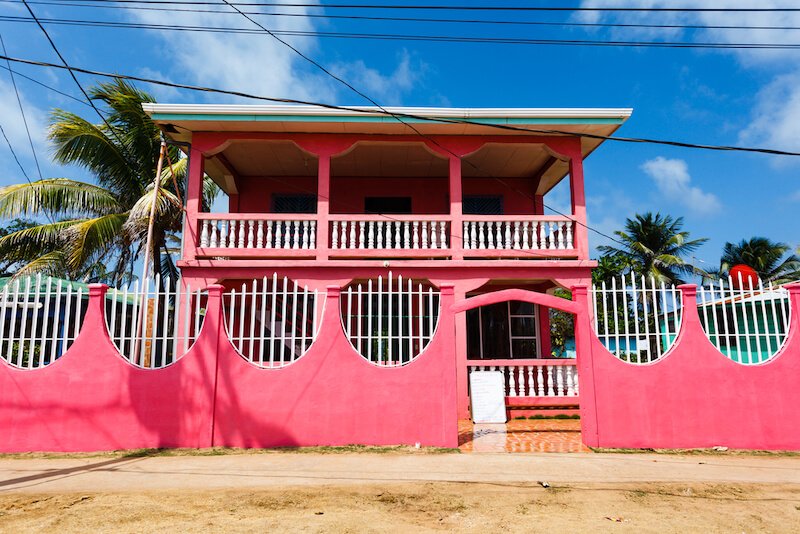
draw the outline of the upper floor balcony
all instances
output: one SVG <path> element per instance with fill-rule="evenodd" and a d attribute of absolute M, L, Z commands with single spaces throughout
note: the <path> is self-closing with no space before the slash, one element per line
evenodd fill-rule
<path fill-rule="evenodd" d="M 479 125 L 415 124 L 418 133 L 390 118 L 368 115 L 353 118 L 308 108 L 297 108 L 307 115 L 289 116 L 286 108 L 257 106 L 250 115 L 232 113 L 240 107 L 149 105 L 146 109 L 174 140 L 191 142 L 190 169 L 182 261 L 184 265 L 246 264 L 265 260 L 309 263 L 413 261 L 435 264 L 481 260 L 508 262 L 551 260 L 570 262 L 589 260 L 582 161 L 601 141 L 568 134 L 588 131 L 608 135 L 625 120 L 630 110 L 495 110 L 483 120 L 509 122 L 509 115 L 518 112 L 523 125 L 544 123 L 547 115 L 565 135 L 498 131 Z M 228 198 L 208 212 L 201 211 L 199 197 L 204 174 L 215 181 Z M 463 110 L 435 110 L 445 116 Z"/>

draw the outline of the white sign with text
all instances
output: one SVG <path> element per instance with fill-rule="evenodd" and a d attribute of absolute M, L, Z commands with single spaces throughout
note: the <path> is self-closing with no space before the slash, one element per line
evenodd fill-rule
<path fill-rule="evenodd" d="M 470 392 L 472 419 L 474 423 L 506 423 L 505 391 L 504 376 L 500 371 L 475 371 L 469 374 L 470 384 Z"/>

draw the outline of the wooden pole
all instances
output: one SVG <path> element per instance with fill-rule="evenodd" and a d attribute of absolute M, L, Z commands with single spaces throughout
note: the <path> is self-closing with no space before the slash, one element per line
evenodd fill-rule
<path fill-rule="evenodd" d="M 137 334 L 134 346 L 134 352 L 132 357 L 136 360 L 138 356 L 142 334 L 142 330 L 145 314 L 149 313 L 146 304 L 146 286 L 145 282 L 149 275 L 149 267 L 150 261 L 149 254 L 152 244 L 154 225 L 154 219 L 156 207 L 164 156 L 166 152 L 166 143 L 162 138 L 156 172 L 153 183 L 153 198 L 150 211 L 148 225 L 148 231 L 146 241 L 144 263 L 143 261 L 141 303 L 137 320 Z M 153 255 L 153 263 L 155 260 L 155 255 Z M 157 294 L 158 288 L 154 287 Z"/>

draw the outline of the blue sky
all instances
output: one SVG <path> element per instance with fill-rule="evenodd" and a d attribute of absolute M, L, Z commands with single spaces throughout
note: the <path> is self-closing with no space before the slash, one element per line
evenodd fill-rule
<path fill-rule="evenodd" d="M 634 107 L 634 115 L 619 132 L 623 136 L 660 138 L 710 144 L 761 146 L 800 151 L 800 51 L 740 51 L 540 46 L 333 39 L 294 37 L 290 42 L 383 104 L 418 106 L 491 107 Z M 800 158 L 683 149 L 664 146 L 607 142 L 585 162 L 590 225 L 608 234 L 621 226 L 627 216 L 649 210 L 682 217 L 693 236 L 711 238 L 696 255 L 702 266 L 715 267 L 723 243 L 761 235 L 799 246 Z M 171 32 L 48 25 L 52 37 L 72 65 L 275 96 L 283 96 L 341 104 L 365 104 L 355 95 L 333 82 L 267 35 Z M 353 21 L 266 16 L 257 19 L 271 29 L 341 32 L 427 34 L 556 39 L 641 40 L 800 43 L 800 31 L 608 29 Z M 401 16 L 588 22 L 656 23 L 800 26 L 800 14 L 645 14 L 447 13 L 404 11 Z M 251 28 L 251 23 L 236 14 L 170 13 L 32 4 L 39 17 Z M 17 79 L 44 175 L 91 179 L 82 170 L 53 166 L 44 136 L 48 112 L 54 105 L 93 116 L 90 109 L 23 79 Z M 39 29 L 33 24 L 0 20 L 0 32 L 11 56 L 58 61 Z M 7 71 L 0 69 L 0 121 L 32 179 L 37 176 Z M 64 72 L 14 64 L 14 69 L 77 97 L 78 89 Z M 232 102 L 227 98 L 146 86 L 162 102 Z M 0 146 L 0 185 L 24 181 L 4 142 Z M 658 0 L 584 0 L 583 6 L 671 6 L 669 2 Z M 27 16 L 21 3 L 0 2 L 0 15 Z M 280 12 L 346 15 L 356 11 L 284 8 Z M 757 5 L 751 0 L 721 0 L 706 4 L 715 7 Z M 757 6 L 794 7 L 794 1 L 763 1 Z M 593 247 L 605 240 L 590 232 Z M 79 76 L 86 87 L 94 82 L 91 76 Z"/>

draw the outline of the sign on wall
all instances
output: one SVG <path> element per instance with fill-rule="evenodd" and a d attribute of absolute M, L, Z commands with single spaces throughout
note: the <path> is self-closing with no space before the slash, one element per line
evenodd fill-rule
<path fill-rule="evenodd" d="M 505 391 L 504 376 L 500 371 L 475 371 L 469 374 L 470 384 L 470 393 L 472 418 L 474 423 L 506 423 Z"/>

